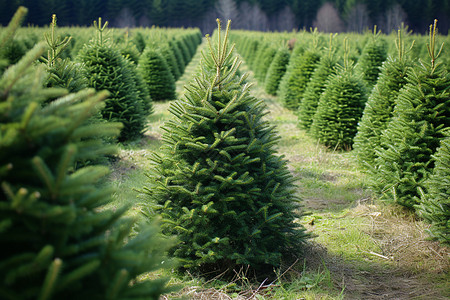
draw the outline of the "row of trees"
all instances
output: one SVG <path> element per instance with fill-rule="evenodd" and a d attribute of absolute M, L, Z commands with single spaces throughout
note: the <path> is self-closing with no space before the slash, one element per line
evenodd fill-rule
<path fill-rule="evenodd" d="M 335 36 L 331 35 L 328 44 L 320 43 L 322 35 L 315 32 L 303 35 L 294 46 L 288 61 L 277 59 L 286 53 L 285 46 L 279 46 L 288 35 L 245 32 L 234 32 L 233 37 L 240 46 L 239 50 L 255 74 L 256 79 L 269 93 L 278 95 L 283 105 L 297 114 L 299 118 L 299 125 L 322 144 L 332 149 L 348 150 L 352 149 L 361 169 L 369 173 L 371 189 L 382 198 L 409 208 L 432 223 L 430 234 L 445 244 L 450 243 L 448 222 L 450 211 L 448 180 L 448 136 L 450 117 L 449 73 L 448 54 L 438 41 L 436 22 L 430 29 L 429 40 L 419 39 L 414 47 L 409 47 L 407 42 L 411 37 L 399 35 L 394 42 L 394 35 L 388 36 L 381 35 L 375 30 L 371 37 L 367 33 L 359 42 L 355 39 L 348 40 L 349 35 Z M 279 83 L 278 89 L 272 88 L 274 77 Z M 412 51 L 416 46 L 427 51 Z M 388 44 L 396 45 L 389 50 Z M 437 176 L 442 176 L 440 184 Z"/>
<path fill-rule="evenodd" d="M 289 30 L 316 26 L 325 31 L 361 31 L 376 24 L 385 32 L 389 32 L 402 22 L 406 22 L 413 31 L 421 32 L 432 19 L 436 18 L 440 19 L 440 27 L 442 31 L 447 32 L 449 27 L 450 0 L 437 0 L 433 1 L 421 0 L 416 1 L 398 0 L 291 0 L 274 1 L 270 0 L 191 0 L 187 1 L 179 0 L 75 0 L 56 1 L 52 0 L 18 0 L 14 1 L 6 0 L 0 0 L 0 24 L 6 24 L 12 14 L 20 4 L 30 8 L 30 13 L 26 22 L 36 25 L 47 25 L 50 14 L 55 13 L 63 20 L 62 25 L 90 25 L 92 21 L 100 16 L 109 19 L 114 26 L 121 27 L 146 26 L 198 27 L 203 31 L 211 32 L 214 28 L 214 21 L 216 17 L 233 20 L 234 29 L 267 30 Z"/>

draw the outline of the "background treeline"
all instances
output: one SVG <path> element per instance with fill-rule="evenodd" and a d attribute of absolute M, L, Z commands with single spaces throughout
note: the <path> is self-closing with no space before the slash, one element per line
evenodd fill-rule
<path fill-rule="evenodd" d="M 63 0 L 59 1 L 51 0 L 0 0 L 0 24 L 6 25 L 12 15 L 20 4 L 29 8 L 29 13 L 25 23 L 41 26 L 47 24 L 51 14 L 57 13 L 61 25 L 90 25 L 94 19 L 100 16 L 108 19 L 115 27 L 149 26 L 153 25 L 167 27 L 198 27 L 204 32 L 210 32 L 215 28 L 215 18 L 233 19 L 233 29 L 268 30 L 290 30 L 296 28 L 307 28 L 314 26 L 323 31 L 355 31 L 360 32 L 377 24 L 382 31 L 387 33 L 397 28 L 399 24 L 403 22 L 416 32 L 424 32 L 430 22 L 435 18 L 439 19 L 441 32 L 447 33 L 449 28 L 450 0 L 419 0 L 415 1 L 397 0 L 284 0 L 277 1 L 267 0 L 124 0 Z"/>

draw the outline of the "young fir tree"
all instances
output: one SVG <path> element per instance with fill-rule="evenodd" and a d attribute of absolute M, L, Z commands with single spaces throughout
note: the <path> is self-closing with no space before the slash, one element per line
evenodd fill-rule
<path fill-rule="evenodd" d="M 279 48 L 267 72 L 265 83 L 265 90 L 268 94 L 272 95 L 276 95 L 278 90 L 279 85 L 282 78 L 286 71 L 287 66 L 289 62 L 290 54 L 288 48 L 284 46 Z"/>
<path fill-rule="evenodd" d="M 332 43 L 333 35 L 330 35 L 330 42 L 327 55 L 323 55 L 320 60 L 318 65 L 306 87 L 303 98 L 298 109 L 299 126 L 304 129 L 309 130 L 311 126 L 320 98 L 326 87 L 326 85 L 330 76 L 336 73 L 336 65 L 337 61 L 334 49 L 333 50 Z"/>
<path fill-rule="evenodd" d="M 28 299 L 159 299 L 160 294 L 167 291 L 166 280 L 143 280 L 137 277 L 160 268 L 169 242 L 160 237 L 155 226 L 141 225 L 138 235 L 130 238 L 130 233 L 137 228 L 136 220 L 123 217 L 126 207 L 114 211 L 103 207 L 113 198 L 112 190 L 100 184 L 108 171 L 104 166 L 77 167 L 77 163 L 86 160 L 94 160 L 98 155 L 113 154 L 116 148 L 103 144 L 102 139 L 119 134 L 121 124 L 111 123 L 92 124 L 89 120 L 102 105 L 107 92 L 97 93 L 92 88 L 68 95 L 65 89 L 44 87 L 46 74 L 42 65 L 36 66 L 35 61 L 44 53 L 45 43 L 39 43 L 16 64 L 0 75 L 0 242 L 2 246 L 0 261 L 0 298 L 5 300 Z M 47 98 L 59 97 L 50 104 L 44 105 Z M 19 17 L 26 11 L 22 7 L 18 12 Z"/>
<path fill-rule="evenodd" d="M 306 86 L 315 70 L 320 59 L 319 51 L 317 48 L 317 44 L 315 41 L 313 47 L 298 55 L 293 55 L 287 70 L 280 83 L 279 92 L 280 97 L 284 106 L 289 109 L 295 111 L 297 110 L 303 96 Z"/>
<path fill-rule="evenodd" d="M 376 152 L 378 156 L 375 161 L 376 169 L 373 175 L 372 184 L 376 192 L 383 194 L 383 198 L 394 201 L 401 205 L 412 208 L 417 204 L 418 194 L 418 188 L 423 186 L 424 182 L 429 176 L 434 166 L 432 157 L 444 137 L 443 130 L 450 125 L 450 77 L 445 68 L 439 61 L 440 50 L 436 52 L 435 38 L 436 32 L 436 22 L 430 26 L 430 41 L 428 46 L 431 63 L 422 63 L 408 72 L 407 83 L 398 96 L 397 103 L 394 109 L 394 115 L 381 137 L 381 149 Z"/>
<path fill-rule="evenodd" d="M 254 70 L 256 79 L 258 80 L 261 85 L 264 85 L 265 80 L 267 73 L 268 70 L 277 52 L 272 45 L 268 45 L 268 47 L 266 47 L 262 53 L 257 65 Z"/>
<path fill-rule="evenodd" d="M 180 49 L 178 45 L 175 41 L 176 40 L 169 40 L 169 46 L 172 50 L 174 53 L 175 57 L 177 61 L 177 65 L 179 70 L 180 76 L 180 78 L 183 74 L 186 67 L 187 63 L 184 59 Z"/>
<path fill-rule="evenodd" d="M 2 39 L 0 40 L 0 44 L 2 47 L 0 50 L 0 72 L 2 72 L 12 63 L 9 56 L 7 52 L 8 47 L 13 43 L 14 39 L 14 35 L 18 27 L 20 26 L 23 19 L 22 16 L 27 13 L 27 9 L 24 7 L 19 7 L 17 13 L 15 14 L 10 22 L 8 27 L 2 29 L 1 35 Z"/>
<path fill-rule="evenodd" d="M 106 40 L 103 34 L 108 22 L 102 26 L 100 17 L 98 24 L 94 21 L 98 35 L 94 41 L 84 46 L 78 55 L 78 59 L 83 63 L 86 75 L 89 79 L 89 86 L 99 90 L 107 89 L 110 93 L 110 97 L 106 101 L 106 106 L 101 112 L 104 119 L 115 122 L 121 122 L 124 126 L 119 137 L 120 141 L 132 140 L 141 136 L 146 126 L 146 118 L 149 112 L 144 101 L 139 95 L 135 80 L 136 72 L 122 55 L 119 50 Z"/>
<path fill-rule="evenodd" d="M 154 101 L 163 100 L 171 100 L 176 98 L 176 91 L 175 80 L 166 61 L 158 49 L 151 47 L 147 47 L 141 55 L 138 68 L 146 84 L 151 97 Z"/>
<path fill-rule="evenodd" d="M 450 245 L 450 129 L 446 128 L 445 137 L 441 142 L 440 146 L 433 157 L 435 166 L 432 174 L 428 180 L 424 183 L 425 193 L 422 189 L 418 189 L 421 193 L 420 205 L 416 206 L 417 213 L 432 225 L 431 226 L 429 233 L 432 238 L 437 240 L 446 245 Z"/>
<path fill-rule="evenodd" d="M 353 139 L 357 130 L 357 125 L 361 116 L 367 98 L 365 85 L 361 78 L 354 72 L 354 66 L 348 59 L 348 50 L 346 50 L 342 66 L 337 66 L 336 74 L 331 75 L 324 91 L 320 98 L 316 112 L 310 129 L 312 136 L 319 140 L 319 142 L 327 146 L 337 149 L 349 149 L 353 143 Z M 348 48 L 346 44 L 344 48 Z"/>
<path fill-rule="evenodd" d="M 257 39 L 252 39 L 249 45 L 247 53 L 246 64 L 252 68 L 253 68 L 253 64 L 256 58 L 256 55 L 262 44 L 262 41 L 261 41 Z"/>
<path fill-rule="evenodd" d="M 380 139 L 382 134 L 392 117 L 397 98 L 400 91 L 407 83 L 407 72 L 412 66 L 412 62 L 405 50 L 404 42 L 400 31 L 398 31 L 398 38 L 396 42 L 397 50 L 397 56 L 391 57 L 384 63 L 381 69 L 378 82 L 373 89 L 366 104 L 361 121 L 358 125 L 358 131 L 354 140 L 354 152 L 360 167 L 367 170 L 373 169 L 375 165 L 376 151 L 380 146 Z"/>
<path fill-rule="evenodd" d="M 190 60 L 191 59 L 189 50 L 186 44 L 182 38 L 181 37 L 177 37 L 174 41 L 180 51 L 183 58 L 184 64 L 183 69 L 186 67 Z"/>
<path fill-rule="evenodd" d="M 274 129 L 264 118 L 266 108 L 262 101 L 255 98 L 249 94 L 249 84 L 243 84 L 246 76 L 239 78 L 236 73 L 240 63 L 228 46 L 228 27 L 223 39 L 218 20 L 217 43 L 214 47 L 209 39 L 210 51 L 202 56 L 200 75 L 187 86 L 184 98 L 171 104 L 170 111 L 174 118 L 163 126 L 164 131 L 162 153 L 153 157 L 154 173 L 149 175 L 152 180 L 148 193 L 151 199 L 161 205 L 164 232 L 169 235 L 178 234 L 181 243 L 171 249 L 170 253 L 181 261 L 183 267 L 202 271 L 232 269 L 237 265 L 248 265 L 258 269 L 268 265 L 279 266 L 282 254 L 293 246 L 296 252 L 299 246 L 307 237 L 304 228 L 296 222 L 300 215 L 293 179 L 283 158 L 274 154 L 278 138 Z"/>
<path fill-rule="evenodd" d="M 140 57 L 141 53 L 137 48 L 135 44 L 129 40 L 127 32 L 124 39 L 124 42 L 119 45 L 120 47 L 120 51 L 122 55 L 123 56 L 133 62 L 133 64 L 137 65 Z"/>
<path fill-rule="evenodd" d="M 363 79 L 366 83 L 370 90 L 375 84 L 376 84 L 382 63 L 385 61 L 387 56 L 386 51 L 386 47 L 384 42 L 380 36 L 380 31 L 378 33 L 375 25 L 372 38 L 369 41 L 365 46 L 358 61 L 357 67 L 357 71 L 361 73 Z"/>
<path fill-rule="evenodd" d="M 179 66 L 177 65 L 178 63 L 174 52 L 170 47 L 168 43 L 162 43 L 164 44 L 160 45 L 160 50 L 159 48 L 160 53 L 166 61 L 169 67 L 170 71 L 173 76 L 175 81 L 177 81 L 181 76 L 181 72 Z"/>
<path fill-rule="evenodd" d="M 70 92 L 77 92 L 87 87 L 88 81 L 84 75 L 80 70 L 82 66 L 78 63 L 72 61 L 68 58 L 62 59 L 60 57 L 61 53 L 66 49 L 71 41 L 71 37 L 66 37 L 63 39 L 55 35 L 56 23 L 56 15 L 53 15 L 51 24 L 50 25 L 50 33 L 43 34 L 49 48 L 47 56 L 42 58 L 47 67 L 48 77 L 46 83 L 46 87 L 58 87 L 65 88 Z"/>

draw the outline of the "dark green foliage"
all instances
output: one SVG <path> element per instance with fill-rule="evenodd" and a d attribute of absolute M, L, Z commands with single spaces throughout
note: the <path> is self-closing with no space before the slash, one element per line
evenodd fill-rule
<path fill-rule="evenodd" d="M 145 129 L 148 112 L 145 107 L 144 100 L 140 98 L 136 87 L 135 74 L 136 70 L 134 69 L 114 46 L 104 41 L 100 30 L 99 37 L 96 41 L 86 45 L 79 53 L 78 58 L 84 65 L 85 71 L 85 76 L 89 78 L 89 86 L 99 90 L 107 89 L 110 93 L 110 97 L 106 101 L 106 105 L 102 112 L 103 118 L 109 121 L 117 122 L 121 122 L 124 126 L 119 137 L 120 141 L 132 140 L 140 137 Z"/>
<path fill-rule="evenodd" d="M 174 50 L 168 45 L 170 44 L 166 44 L 162 46 L 161 45 L 160 49 L 160 53 L 166 61 L 169 67 L 171 73 L 176 81 L 180 78 L 182 73 L 180 67 L 182 66 L 178 66 L 178 63 L 175 54 Z"/>
<path fill-rule="evenodd" d="M 15 42 L 14 36 L 17 29 L 20 26 L 24 16 L 27 14 L 28 10 L 24 7 L 19 7 L 17 11 L 14 15 L 9 23 L 8 27 L 2 30 L 1 33 L 0 45 L 3 45 L 0 49 L 0 72 L 3 72 L 6 67 L 13 63 L 11 59 L 10 51 L 12 46 Z"/>
<path fill-rule="evenodd" d="M 140 59 L 138 68 L 146 84 L 151 97 L 154 101 L 175 99 L 176 95 L 175 92 L 176 88 L 175 84 L 175 80 L 166 61 L 162 56 L 158 50 L 150 47 L 148 47 L 142 54 Z"/>
<path fill-rule="evenodd" d="M 357 70 L 362 73 L 362 78 L 364 80 L 370 89 L 376 84 L 382 63 L 386 60 L 386 45 L 379 35 L 374 34 L 374 35 L 365 46 L 358 61 Z M 375 29 L 376 32 L 376 26 Z"/>
<path fill-rule="evenodd" d="M 82 69 L 81 64 L 74 62 L 67 58 L 63 59 L 61 57 L 62 53 L 68 46 L 71 41 L 71 37 L 66 37 L 61 40 L 59 36 L 55 36 L 56 22 L 56 15 L 53 15 L 49 33 L 44 34 L 49 49 L 46 57 L 41 58 L 46 65 L 46 69 L 48 73 L 48 77 L 45 85 L 48 87 L 58 87 L 65 88 L 70 92 L 77 92 L 87 87 L 88 83 L 87 79 L 81 71 Z"/>
<path fill-rule="evenodd" d="M 187 63 L 183 57 L 183 55 L 178 45 L 174 40 L 171 40 L 168 42 L 170 47 L 174 53 L 175 57 L 177 61 L 178 71 L 179 69 L 180 76 L 183 75 Z"/>
<path fill-rule="evenodd" d="M 279 94 L 282 102 L 285 107 L 291 110 L 297 110 L 300 103 L 303 97 L 303 94 L 310 79 L 315 70 L 320 59 L 320 55 L 317 50 L 308 50 L 300 55 L 293 55 L 286 72 L 282 79 L 279 89 Z"/>
<path fill-rule="evenodd" d="M 58 87 L 65 88 L 71 92 L 76 92 L 82 90 L 88 86 L 88 80 L 81 71 L 83 67 L 81 64 L 65 59 L 64 60 L 58 59 L 53 65 L 47 68 L 48 76 L 46 83 L 46 87 Z"/>
<path fill-rule="evenodd" d="M 182 54 L 184 63 L 183 68 L 184 69 L 187 65 L 191 58 L 191 56 L 188 48 L 183 39 L 179 38 L 178 38 L 174 41 L 181 53 Z"/>
<path fill-rule="evenodd" d="M 264 53 L 268 46 L 268 43 L 264 40 L 259 43 L 256 51 L 254 54 L 254 58 L 249 61 L 250 63 L 250 68 L 256 72 L 262 57 L 264 54 Z M 255 78 L 257 78 L 258 75 L 255 74 Z"/>
<path fill-rule="evenodd" d="M 336 73 L 336 60 L 335 56 L 326 55 L 321 58 L 318 66 L 307 85 L 301 102 L 298 109 L 299 126 L 304 129 L 309 130 L 312 124 L 314 115 L 315 115 L 320 98 L 326 87 L 328 80 L 329 76 Z"/>
<path fill-rule="evenodd" d="M 89 120 L 102 106 L 107 92 L 97 93 L 92 89 L 69 95 L 64 89 L 44 88 L 46 74 L 42 65 L 35 67 L 34 62 L 44 53 L 45 45 L 40 43 L 0 76 L 0 242 L 2 246 L 0 261 L 0 298 L 5 300 L 32 299 L 159 299 L 160 294 L 167 291 L 166 280 L 138 280 L 138 276 L 161 268 L 164 252 L 168 245 L 167 241 L 159 237 L 157 227 L 144 225 L 138 228 L 135 220 L 123 218 L 126 208 L 114 210 L 104 208 L 112 198 L 112 190 L 105 188 L 101 183 L 108 170 L 105 166 L 78 167 L 79 162 L 96 159 L 100 155 L 113 154 L 116 148 L 102 144 L 102 140 L 119 134 L 120 124 L 110 123 L 92 124 Z M 62 96 L 48 105 L 44 105 L 45 100 Z M 130 233 L 136 229 L 140 229 L 140 233 L 131 238 Z"/>
<path fill-rule="evenodd" d="M 136 47 L 139 52 L 142 53 L 146 47 L 146 41 L 144 36 L 141 32 L 137 31 L 132 37 L 131 41 Z"/>
<path fill-rule="evenodd" d="M 265 89 L 267 93 L 272 95 L 276 95 L 282 76 L 285 74 L 287 66 L 289 62 L 290 54 L 286 47 L 281 47 L 277 52 L 267 72 L 265 83 Z"/>
<path fill-rule="evenodd" d="M 357 158 L 358 164 L 364 169 L 368 170 L 375 167 L 376 151 L 380 146 L 380 139 L 382 134 L 392 117 L 394 109 L 399 92 L 406 82 L 407 71 L 412 67 L 412 63 L 408 56 L 405 55 L 401 39 L 399 39 L 399 55 L 396 57 L 389 57 L 387 61 L 382 66 L 378 82 L 373 89 L 366 104 L 361 121 L 358 126 L 358 132 L 354 140 L 354 152 Z"/>
<path fill-rule="evenodd" d="M 438 240 L 445 245 L 450 245 L 450 130 L 447 130 L 446 137 L 441 141 L 441 145 L 438 149 L 433 157 L 435 166 L 432 175 L 424 184 L 426 194 L 422 192 L 421 195 L 420 205 L 416 207 L 419 216 L 423 217 L 427 222 L 431 223 L 431 227 L 429 231 L 431 237 Z"/>
<path fill-rule="evenodd" d="M 163 227 L 166 234 L 178 234 L 181 242 L 169 252 L 179 258 L 184 268 L 203 271 L 231 270 L 237 265 L 249 265 L 257 269 L 269 265 L 278 266 L 284 252 L 292 248 L 297 254 L 300 246 L 307 236 L 303 227 L 295 222 L 300 215 L 292 177 L 283 158 L 275 155 L 275 148 L 278 138 L 274 128 L 263 118 L 267 112 L 264 103 L 249 94 L 248 85 L 243 85 L 242 80 L 246 78 L 235 76 L 240 63 L 227 46 L 227 33 L 223 40 L 219 29 L 217 47 L 210 46 L 210 52 L 204 55 L 199 76 L 187 86 L 184 98 L 173 103 L 169 109 L 174 118 L 163 126 L 164 131 L 162 153 L 153 157 L 154 166 L 150 184 L 147 190 L 150 200 L 158 202 L 163 218 Z"/>
<path fill-rule="evenodd" d="M 196 45 L 192 37 L 188 35 L 184 35 L 182 38 L 182 39 L 187 47 L 189 51 L 189 60 L 188 60 L 189 62 L 194 55 L 196 51 Z"/>
<path fill-rule="evenodd" d="M 141 52 L 139 51 L 134 43 L 128 41 L 121 45 L 120 46 L 120 51 L 122 55 L 123 56 L 131 61 L 136 65 L 138 64 L 139 58 L 141 54 Z"/>
<path fill-rule="evenodd" d="M 348 66 L 336 69 L 336 74 L 330 76 L 325 90 L 321 96 L 318 105 L 310 130 L 312 135 L 321 143 L 335 149 L 350 149 L 357 130 L 357 125 L 361 116 L 367 98 L 366 86 L 358 76 L 354 72 L 353 67 Z"/>
<path fill-rule="evenodd" d="M 3 47 L 0 56 L 4 57 L 8 62 L 9 64 L 13 64 L 17 63 L 20 59 L 27 51 L 28 50 L 23 41 L 19 38 L 15 38 L 15 39 L 9 41 L 8 44 Z"/>
<path fill-rule="evenodd" d="M 253 39 L 252 39 L 248 47 L 247 53 L 243 55 L 246 55 L 246 62 L 251 68 L 253 65 L 253 63 L 256 57 L 259 47 L 261 44 L 261 42 L 257 40 Z"/>
<path fill-rule="evenodd" d="M 145 115 L 149 115 L 153 113 L 153 102 L 149 91 L 146 83 L 143 77 L 137 68 L 137 66 L 130 60 L 126 59 L 124 63 L 127 70 L 130 70 L 130 75 L 135 83 L 136 87 L 136 91 L 138 99 L 142 102 L 143 109 L 145 113 Z"/>
<path fill-rule="evenodd" d="M 254 70 L 256 79 L 263 85 L 269 68 L 277 52 L 271 45 L 264 49 L 264 50 L 258 61 L 257 65 Z"/>
<path fill-rule="evenodd" d="M 443 131 L 450 123 L 450 77 L 445 68 L 437 59 L 438 55 L 435 55 L 434 37 L 430 29 L 430 45 L 431 63 L 422 63 L 408 72 L 407 79 L 407 84 L 400 92 L 392 119 L 381 137 L 381 149 L 377 152 L 376 169 L 373 175 L 373 186 L 375 191 L 383 194 L 383 198 L 394 201 L 406 207 L 413 208 L 417 203 L 419 187 L 423 187 L 424 182 L 429 176 L 434 166 L 432 157 L 444 136 Z"/>

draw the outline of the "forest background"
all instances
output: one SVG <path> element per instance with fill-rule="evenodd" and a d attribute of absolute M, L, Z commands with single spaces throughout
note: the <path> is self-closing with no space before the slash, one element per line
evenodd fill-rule
<path fill-rule="evenodd" d="M 6 25 L 18 6 L 22 5 L 30 9 L 25 24 L 39 26 L 48 24 L 54 12 L 58 17 L 58 25 L 63 26 L 77 25 L 90 26 L 94 20 L 101 16 L 116 27 L 156 26 L 165 27 L 199 27 L 204 34 L 213 31 L 216 17 L 233 20 L 233 29 L 241 29 L 267 31 L 286 31 L 305 29 L 316 27 L 323 32 L 342 32 L 347 31 L 362 32 L 376 24 L 385 34 L 395 30 L 403 23 L 416 33 L 424 33 L 433 19 L 438 18 L 441 33 L 447 34 L 450 27 L 450 0 L 295 0 L 107 0 L 0 0 L 0 24 Z"/>

